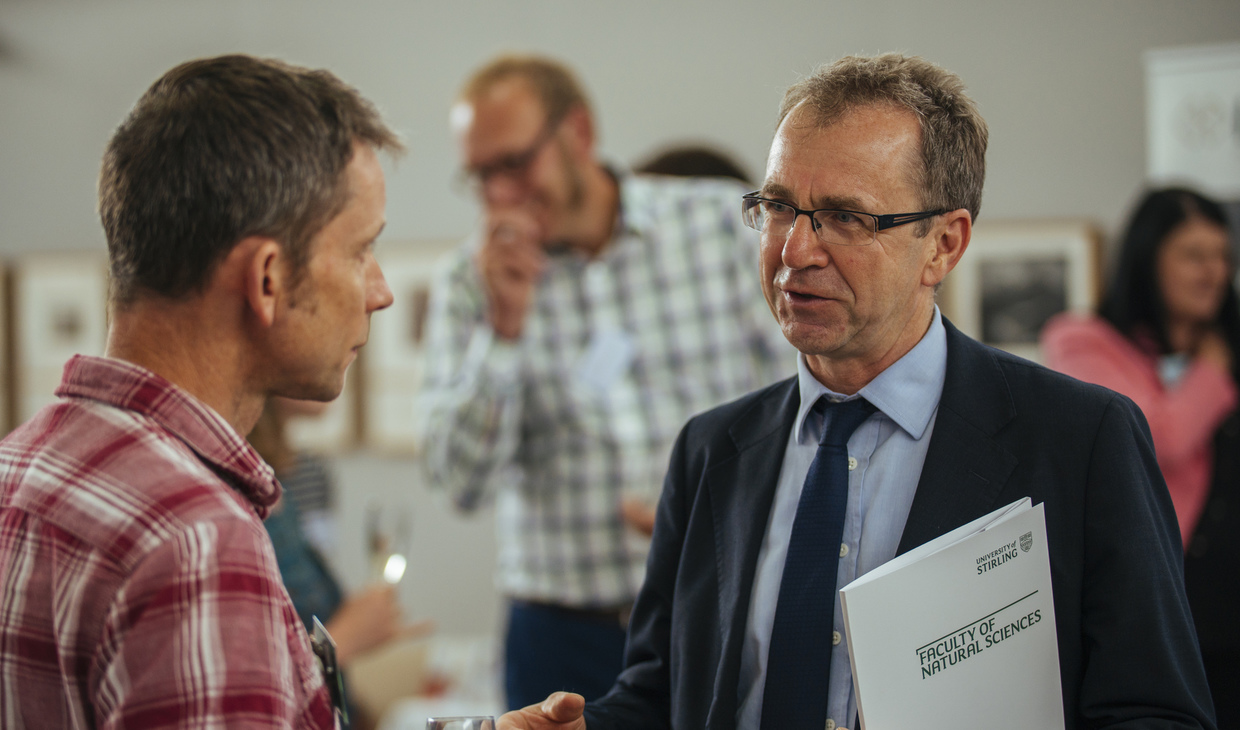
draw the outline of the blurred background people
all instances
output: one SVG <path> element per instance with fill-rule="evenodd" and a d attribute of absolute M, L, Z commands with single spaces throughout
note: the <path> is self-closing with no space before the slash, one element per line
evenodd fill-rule
<path fill-rule="evenodd" d="M 1047 364 L 1070 375 L 1111 388 L 1132 398 L 1146 415 L 1153 436 L 1157 458 L 1173 499 L 1186 549 L 1185 580 L 1221 728 L 1240 727 L 1240 624 L 1234 619 L 1240 604 L 1240 424 L 1237 414 L 1237 355 L 1240 351 L 1240 318 L 1226 216 L 1219 204 L 1189 189 L 1171 188 L 1148 192 L 1136 207 L 1124 232 L 1113 273 L 1096 316 L 1060 315 L 1043 330 L 1042 345 Z"/>
<path fill-rule="evenodd" d="M 464 177 L 484 208 L 480 231 L 452 254 L 432 290 L 427 327 L 427 367 L 420 410 L 426 420 L 424 462 L 431 488 L 445 488 L 464 511 L 494 498 L 499 548 L 498 583 L 509 602 L 505 645 L 505 688 L 509 707 L 523 707 L 561 689 L 596 698 L 610 688 L 621 667 L 628 612 L 643 578 L 648 539 L 625 523 L 622 504 L 654 500 L 661 486 L 672 442 L 687 416 L 791 373 L 795 357 L 772 320 L 753 273 L 759 237 L 740 220 L 740 201 L 747 188 L 726 179 L 623 175 L 596 158 L 596 124 L 581 84 L 564 64 L 538 56 L 500 56 L 469 77 L 449 118 L 461 148 Z"/>
<path fill-rule="evenodd" d="M 310 539 L 306 524 L 313 529 L 330 521 L 329 514 L 319 514 L 307 522 L 302 508 L 328 513 L 335 498 L 334 483 L 326 460 L 314 454 L 293 448 L 286 435 L 287 420 L 292 416 L 314 417 L 321 414 L 327 404 L 275 397 L 270 398 L 247 440 L 273 469 L 283 488 L 281 498 L 263 523 L 272 541 L 280 573 L 295 608 L 308 631 L 313 631 L 313 617 L 318 617 L 335 641 L 338 661 L 347 670 L 354 659 L 399 641 L 427 634 L 432 628 L 430 621 L 405 622 L 394 584 L 374 583 L 348 596 L 333 574 L 319 546 Z M 373 728 L 378 722 L 366 708 L 351 700 L 349 708 L 352 728 Z"/>
<path fill-rule="evenodd" d="M 749 186 L 751 179 L 741 164 L 730 155 L 709 145 L 693 143 L 667 147 L 634 166 L 634 171 L 640 173 L 695 177 L 722 177 L 734 179 Z"/>
<path fill-rule="evenodd" d="M 751 187 L 750 178 L 741 165 L 730 155 L 707 144 L 690 143 L 665 147 L 633 167 L 634 172 L 639 173 L 686 177 L 720 177 L 732 179 Z M 627 524 L 645 535 L 652 535 L 657 509 L 652 502 L 642 499 L 624 498 L 621 503 L 621 514 Z"/>

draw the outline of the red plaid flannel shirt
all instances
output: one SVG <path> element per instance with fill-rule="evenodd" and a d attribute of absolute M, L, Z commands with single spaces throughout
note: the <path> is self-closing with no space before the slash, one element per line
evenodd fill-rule
<path fill-rule="evenodd" d="M 281 582 L 274 554 L 261 521 L 280 494 L 272 470 L 217 413 L 159 376 L 124 361 L 77 356 L 66 365 L 58 400 L 0 442 L 0 726 L 25 728 L 102 727 L 334 727 L 330 701 L 304 629 Z"/>

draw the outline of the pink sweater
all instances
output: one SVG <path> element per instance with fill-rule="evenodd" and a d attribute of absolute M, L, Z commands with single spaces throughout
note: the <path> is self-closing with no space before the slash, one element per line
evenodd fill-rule
<path fill-rule="evenodd" d="M 1102 385 L 1129 397 L 1140 407 L 1149 423 L 1158 460 L 1175 507 L 1184 544 L 1188 542 L 1206 501 L 1212 475 L 1213 435 L 1220 424 L 1237 405 L 1237 388 L 1230 375 L 1211 363 L 1193 360 L 1177 386 L 1165 389 L 1158 376 L 1156 352 L 1138 346 L 1101 318 L 1064 314 L 1051 319 L 1042 332 L 1042 351 L 1048 366 L 1082 380 Z"/>

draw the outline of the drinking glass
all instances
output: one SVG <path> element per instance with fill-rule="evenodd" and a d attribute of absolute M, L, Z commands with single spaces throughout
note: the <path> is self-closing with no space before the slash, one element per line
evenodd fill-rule
<path fill-rule="evenodd" d="M 458 716 L 456 717 L 428 717 L 426 726 L 427 730 L 495 730 L 495 719 L 491 716 Z"/>
<path fill-rule="evenodd" d="M 370 559 L 370 577 L 373 582 L 382 582 L 392 585 L 398 584 L 403 576 L 407 565 L 407 555 L 411 534 L 411 517 L 408 510 L 399 508 L 371 506 L 367 514 L 367 540 Z"/>

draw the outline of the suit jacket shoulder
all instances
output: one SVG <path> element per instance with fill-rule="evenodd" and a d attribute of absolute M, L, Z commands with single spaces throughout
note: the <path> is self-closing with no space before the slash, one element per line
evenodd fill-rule
<path fill-rule="evenodd" d="M 1045 505 L 1067 727 L 1213 727 L 1208 694 L 1182 585 L 1178 532 L 1143 416 L 1127 398 L 976 343 L 945 322 L 948 334 L 947 375 L 925 463 L 901 542 L 902 552 L 1025 495 Z M 735 728 L 740 658 L 756 564 L 789 432 L 800 400 L 795 377 L 701 414 L 686 424 L 674 449 L 661 498 L 645 582 L 634 609 L 624 671 L 610 695 L 586 708 L 590 730 L 627 727 Z"/>
<path fill-rule="evenodd" d="M 1066 727 L 1213 727 L 1210 702 L 1182 582 L 1182 550 L 1171 501 L 1157 464 L 1147 422 L 1129 398 L 1099 386 L 1088 384 L 973 341 L 948 324 L 947 375 L 927 457 L 900 546 L 901 552 L 1024 496 L 1045 505 Z"/>

